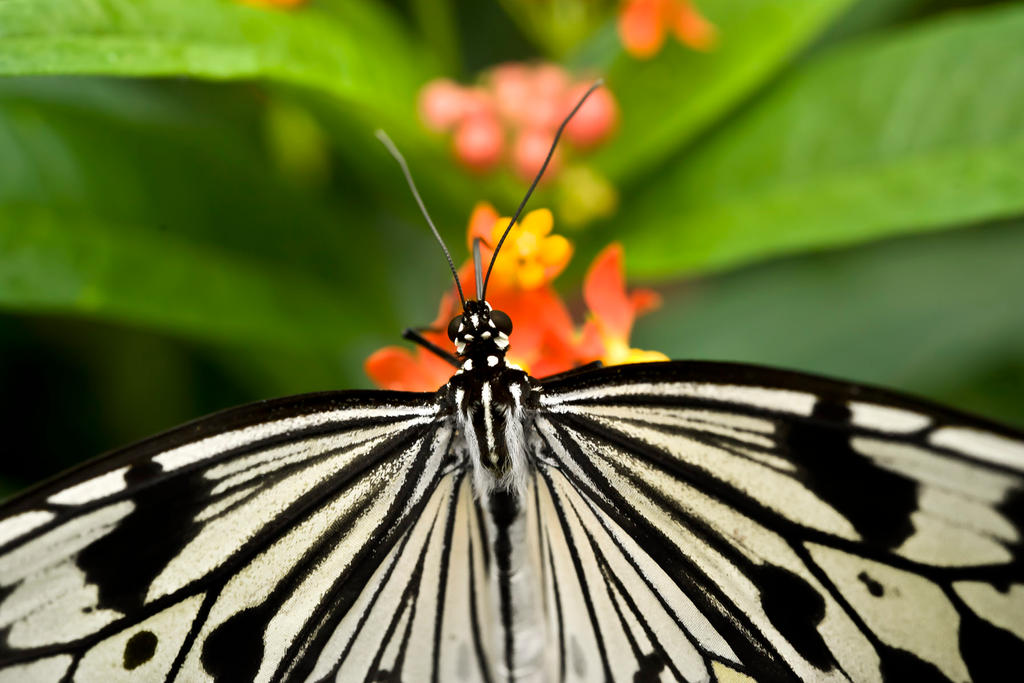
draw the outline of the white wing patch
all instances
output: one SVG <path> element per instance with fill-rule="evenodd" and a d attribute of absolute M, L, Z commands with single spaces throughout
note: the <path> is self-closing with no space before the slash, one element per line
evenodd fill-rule
<path fill-rule="evenodd" d="M 915 531 L 894 551 L 910 560 L 933 565 L 952 567 L 970 565 L 1005 564 L 1013 560 L 1012 554 L 999 540 L 978 533 L 977 529 L 962 526 L 956 522 L 934 516 L 928 508 L 913 512 L 910 518 Z M 971 511 L 970 506 L 961 505 L 957 508 L 966 514 Z M 953 509 L 942 513 L 951 514 Z M 966 518 L 968 525 L 972 518 Z"/>
<path fill-rule="evenodd" d="M 0 683 L 22 683 L 38 681 L 60 681 L 73 664 L 73 658 L 69 655 L 60 655 L 0 669 Z"/>
<path fill-rule="evenodd" d="M 953 449 L 967 455 L 987 461 L 994 464 L 1012 468 L 1020 471 L 1024 465 L 1024 443 L 999 435 L 967 427 L 944 427 L 932 433 L 929 440 L 934 445 Z"/>
<path fill-rule="evenodd" d="M 14 515 L 0 522 L 0 546 L 18 538 L 46 524 L 57 517 L 53 512 L 42 510 L 33 510 Z"/>
<path fill-rule="evenodd" d="M 853 425 L 882 432 L 903 433 L 916 432 L 929 426 L 932 422 L 931 418 L 919 413 L 883 405 L 854 401 L 850 401 L 849 405 L 851 412 L 851 421 Z"/>
<path fill-rule="evenodd" d="M 107 609 L 97 609 L 99 590 L 97 586 L 88 582 L 84 573 L 69 561 L 33 575 L 19 585 L 0 607 L 10 620 L 10 629 L 6 641 L 9 646 L 24 649 L 69 642 L 89 635 L 122 617 L 121 613 Z"/>
<path fill-rule="evenodd" d="M 125 466 L 90 479 L 52 495 L 47 499 L 49 503 L 61 505 L 80 505 L 107 497 L 123 490 L 126 486 L 125 475 L 129 468 Z"/>

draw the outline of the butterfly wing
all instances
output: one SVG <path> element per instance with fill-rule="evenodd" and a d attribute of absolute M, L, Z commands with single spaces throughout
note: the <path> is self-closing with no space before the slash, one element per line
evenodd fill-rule
<path fill-rule="evenodd" d="M 685 680 L 727 679 L 741 672 L 760 680 L 992 680 L 1024 651 L 1024 570 L 1021 535 L 1024 518 L 1024 446 L 1021 435 L 971 417 L 896 394 L 788 372 L 716 363 L 656 363 L 607 368 L 546 383 L 534 420 L 542 443 L 536 502 L 545 518 L 544 555 L 558 592 L 553 601 L 564 679 L 585 681 L 596 666 L 617 681 L 639 674 Z"/>
<path fill-rule="evenodd" d="M 53 484 L 45 485 L 5 506 L 0 521 L 0 680 L 211 680 L 210 674 L 236 680 L 273 680 L 303 674 L 315 666 L 319 654 L 380 566 L 408 538 L 422 512 L 452 488 L 451 422 L 434 395 L 379 392 L 317 394 L 254 404 L 193 423 L 94 462 Z"/>

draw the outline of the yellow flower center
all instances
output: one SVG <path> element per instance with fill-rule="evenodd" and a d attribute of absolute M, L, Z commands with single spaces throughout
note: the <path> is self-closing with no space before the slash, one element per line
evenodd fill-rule
<path fill-rule="evenodd" d="M 525 290 L 536 289 L 552 281 L 566 266 L 572 255 L 572 245 L 564 236 L 550 234 L 553 227 L 553 217 L 549 209 L 538 209 L 527 214 L 512 228 L 494 265 L 492 276 L 505 286 Z M 504 216 L 496 222 L 492 232 L 492 241 L 496 245 L 510 219 Z"/>

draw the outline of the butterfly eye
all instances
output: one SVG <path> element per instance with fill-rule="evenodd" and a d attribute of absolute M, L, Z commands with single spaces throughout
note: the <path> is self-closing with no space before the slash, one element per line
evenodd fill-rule
<path fill-rule="evenodd" d="M 499 310 L 492 310 L 490 313 L 490 319 L 499 331 L 507 335 L 511 333 L 513 326 L 511 319 L 507 314 Z"/>
<path fill-rule="evenodd" d="M 447 329 L 447 335 L 451 341 L 455 341 L 463 322 L 463 315 L 458 315 L 451 320 Z"/>

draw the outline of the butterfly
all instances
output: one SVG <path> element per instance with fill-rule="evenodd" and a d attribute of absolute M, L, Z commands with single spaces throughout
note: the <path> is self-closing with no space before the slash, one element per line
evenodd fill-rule
<path fill-rule="evenodd" d="M 207 417 L 93 461 L 6 504 L 0 510 L 0 681 L 769 681 L 994 680 L 1024 654 L 1024 435 L 978 418 L 891 392 L 793 372 L 726 363 L 664 362 L 577 370 L 538 380 L 506 360 L 514 321 L 487 303 L 477 249 L 477 294 L 447 328 L 458 352 L 454 376 L 435 393 L 345 390 L 260 402 Z"/>

